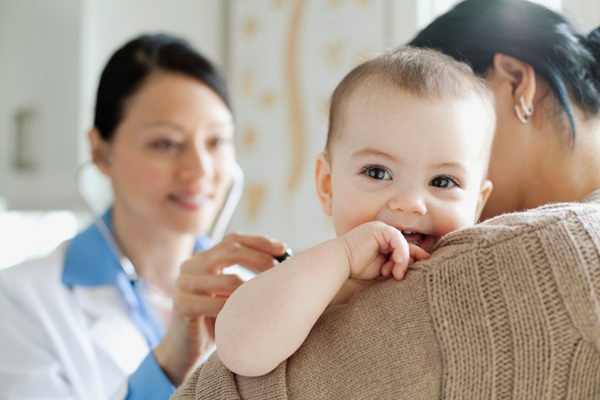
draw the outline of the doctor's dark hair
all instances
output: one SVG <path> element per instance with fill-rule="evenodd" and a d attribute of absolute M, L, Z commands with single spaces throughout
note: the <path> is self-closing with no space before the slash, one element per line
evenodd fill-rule
<path fill-rule="evenodd" d="M 537 73 L 548 83 L 558 102 L 559 116 L 567 115 L 573 141 L 576 131 L 571 100 L 589 115 L 597 115 L 600 111 L 600 27 L 591 32 L 587 37 L 581 34 L 561 15 L 541 5 L 525 0 L 466 0 L 435 20 L 418 34 L 408 45 L 433 48 L 443 52 L 459 60 L 469 63 L 477 74 L 484 75 L 493 64 L 493 58 L 496 53 L 502 53 L 516 58 L 531 65 Z"/>
<path fill-rule="evenodd" d="M 111 140 L 117 127 L 123 118 L 127 101 L 139 90 L 150 75 L 159 71 L 185 74 L 205 84 L 219 96 L 231 111 L 228 93 L 224 77 L 219 69 L 183 39 L 165 34 L 147 34 L 135 38 L 116 51 L 109 60 L 101 75 L 96 100 L 94 126 L 98 129 L 103 139 L 107 141 Z"/>

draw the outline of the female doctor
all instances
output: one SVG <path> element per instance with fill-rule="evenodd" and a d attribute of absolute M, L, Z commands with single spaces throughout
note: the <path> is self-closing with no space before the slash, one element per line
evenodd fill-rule
<path fill-rule="evenodd" d="M 94 126 L 89 135 L 92 159 L 99 170 L 111 179 L 115 203 L 102 217 L 104 224 L 94 224 L 46 258 L 10 268 L 0 273 L 0 395 L 1 399 L 104 399 L 109 398 L 148 399 L 167 399 L 213 346 L 215 318 L 228 295 L 242 283 L 238 276 L 221 274 L 225 267 L 236 264 L 260 271 L 270 268 L 277 262 L 272 258 L 285 252 L 284 244 L 266 237 L 232 234 L 213 247 L 205 235 L 223 203 L 232 180 L 235 157 L 233 142 L 234 126 L 224 79 L 216 68 L 186 42 L 178 38 L 161 34 L 141 36 L 127 43 L 112 56 L 102 74 L 98 88 Z M 123 265 L 101 226 L 108 231 L 120 250 L 136 268 L 128 271 Z"/>

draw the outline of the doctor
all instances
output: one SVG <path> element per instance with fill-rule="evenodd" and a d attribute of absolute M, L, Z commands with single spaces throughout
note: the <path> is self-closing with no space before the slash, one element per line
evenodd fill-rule
<path fill-rule="evenodd" d="M 236 263 L 261 272 L 277 263 L 273 258 L 286 250 L 282 243 L 265 237 L 232 234 L 213 247 L 205 235 L 223 203 L 230 184 L 235 157 L 233 120 L 224 79 L 218 70 L 186 42 L 178 38 L 161 34 L 141 36 L 127 43 L 112 56 L 102 74 L 98 88 L 94 126 L 89 135 L 93 161 L 102 173 L 111 179 L 115 202 L 102 218 L 122 252 L 135 267 L 135 271 L 125 271 L 97 225 L 93 225 L 44 259 L 26 263 L 0 272 L 0 399 L 167 399 L 209 351 L 213 343 L 215 318 L 229 294 L 242 283 L 236 275 L 222 275 L 222 269 Z"/>

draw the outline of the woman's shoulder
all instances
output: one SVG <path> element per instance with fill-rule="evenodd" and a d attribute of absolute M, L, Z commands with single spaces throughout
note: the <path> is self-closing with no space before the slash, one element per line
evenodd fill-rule
<path fill-rule="evenodd" d="M 589 373 L 590 365 L 600 365 L 597 355 L 600 350 L 600 314 L 597 307 L 600 284 L 596 272 L 600 263 L 600 204 L 595 196 L 584 201 L 573 203 L 550 204 L 531 210 L 499 216 L 476 225 L 450 234 L 442 239 L 430 259 L 421 262 L 431 315 L 443 359 L 452 360 L 452 368 L 444 370 L 444 376 L 454 384 L 442 387 L 446 394 L 449 387 L 453 393 L 468 393 L 475 386 L 487 388 L 487 381 L 499 381 L 520 371 L 532 371 L 523 381 L 528 383 L 509 390 L 521 390 L 526 398 L 544 398 L 544 387 L 562 378 L 567 370 L 580 391 L 599 387 Z M 491 397 L 486 392 L 483 388 L 482 397 Z M 480 370 L 486 370 L 485 380 L 481 375 Z M 572 354 L 587 354 L 580 357 Z M 547 368 L 539 369 L 543 363 Z"/>
<path fill-rule="evenodd" d="M 600 189 L 588 196 L 580 202 L 558 203 L 547 204 L 537 208 L 520 212 L 503 214 L 467 228 L 460 229 L 445 236 L 437 243 L 437 248 L 453 246 L 465 247 L 469 249 L 499 245 L 506 242 L 513 242 L 526 235 L 540 235 L 549 236 L 558 235 L 563 238 L 561 231 L 582 232 L 588 229 L 589 223 L 600 224 Z"/>

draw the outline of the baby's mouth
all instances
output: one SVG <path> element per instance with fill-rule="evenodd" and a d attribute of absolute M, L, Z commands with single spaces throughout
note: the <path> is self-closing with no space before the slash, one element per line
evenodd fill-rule
<path fill-rule="evenodd" d="M 403 230 L 401 232 L 404 237 L 409 244 L 415 245 L 430 253 L 432 248 L 435 243 L 435 239 L 430 235 L 423 234 L 415 231 L 409 231 Z"/>

